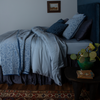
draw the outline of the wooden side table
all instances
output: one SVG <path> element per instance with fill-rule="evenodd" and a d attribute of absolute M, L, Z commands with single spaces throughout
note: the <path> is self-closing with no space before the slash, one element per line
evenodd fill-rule
<path fill-rule="evenodd" d="M 90 87 L 89 86 L 90 90 L 90 100 L 96 100 L 95 97 L 95 96 L 97 92 L 98 87 L 100 82 L 100 68 L 98 67 L 96 67 L 96 68 L 92 70 L 95 75 L 96 76 L 92 79 L 78 79 L 77 77 L 76 70 L 79 70 L 79 68 L 73 67 L 66 67 L 64 71 L 65 75 L 68 80 L 72 81 L 73 88 L 75 93 L 75 100 L 79 100 L 79 97 L 82 89 L 83 83 L 88 83 Z"/>

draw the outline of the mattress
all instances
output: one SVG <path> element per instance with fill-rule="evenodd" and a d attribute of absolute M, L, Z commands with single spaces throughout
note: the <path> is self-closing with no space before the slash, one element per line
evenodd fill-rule
<path fill-rule="evenodd" d="M 89 44 L 89 43 L 93 43 L 91 41 L 87 39 L 78 41 L 76 39 L 72 39 L 68 40 L 64 38 L 60 38 L 65 41 L 68 48 L 68 53 L 66 54 L 74 54 L 72 53 L 77 54 L 78 54 L 78 53 L 81 49 L 85 49 Z"/>

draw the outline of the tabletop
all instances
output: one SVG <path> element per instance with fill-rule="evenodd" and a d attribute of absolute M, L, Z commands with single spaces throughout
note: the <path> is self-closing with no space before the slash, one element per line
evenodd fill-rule
<path fill-rule="evenodd" d="M 100 67 L 96 67 L 90 70 L 94 71 L 93 72 L 95 76 L 94 75 L 93 79 L 81 79 L 77 78 L 77 74 L 76 71 L 81 69 L 78 67 L 66 67 L 64 71 L 65 75 L 68 80 L 79 82 L 88 83 L 96 83 L 100 82 Z"/>

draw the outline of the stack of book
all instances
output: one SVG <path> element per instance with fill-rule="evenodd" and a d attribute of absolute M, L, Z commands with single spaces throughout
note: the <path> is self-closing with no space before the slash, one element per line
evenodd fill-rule
<path fill-rule="evenodd" d="M 95 74 L 91 71 L 93 70 L 78 70 L 76 71 L 77 75 L 77 78 L 86 79 L 93 79 L 94 75 Z"/>

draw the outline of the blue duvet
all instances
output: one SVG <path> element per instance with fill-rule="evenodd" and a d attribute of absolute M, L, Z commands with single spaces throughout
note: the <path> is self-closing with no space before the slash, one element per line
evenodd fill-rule
<path fill-rule="evenodd" d="M 21 73 L 25 74 L 29 74 L 29 73 L 31 69 L 33 73 L 35 73 L 52 78 L 55 82 L 56 84 L 61 85 L 62 85 L 61 81 L 61 77 L 60 68 L 64 67 L 67 53 L 67 48 L 66 44 L 55 35 L 51 33 L 46 32 L 44 28 L 42 27 L 35 27 L 31 29 L 33 30 L 17 30 L 6 33 L 0 36 L 0 47 L 1 63 L 3 74 L 4 75 L 20 75 Z"/>

